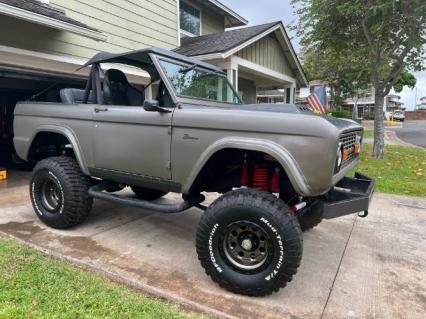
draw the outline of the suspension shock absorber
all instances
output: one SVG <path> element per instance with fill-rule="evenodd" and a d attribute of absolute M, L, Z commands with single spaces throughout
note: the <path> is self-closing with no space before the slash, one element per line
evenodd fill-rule
<path fill-rule="evenodd" d="M 249 185 L 249 171 L 248 167 L 247 154 L 245 154 L 242 166 L 241 174 L 240 185 L 243 188 L 247 188 Z"/>
<path fill-rule="evenodd" d="M 263 167 L 255 167 L 253 171 L 253 175 L 252 188 L 263 191 L 269 191 L 269 185 L 270 187 L 269 180 L 269 171 L 267 168 Z"/>
<path fill-rule="evenodd" d="M 281 176 L 280 170 L 279 168 L 275 168 L 274 172 L 271 179 L 271 183 L 270 190 L 275 196 L 279 198 L 280 194 L 280 174 Z"/>

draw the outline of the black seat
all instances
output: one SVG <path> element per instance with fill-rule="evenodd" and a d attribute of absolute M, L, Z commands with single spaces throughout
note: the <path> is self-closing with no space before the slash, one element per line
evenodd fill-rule
<path fill-rule="evenodd" d="M 117 105 L 138 106 L 142 106 L 144 99 L 144 93 L 129 84 L 125 74 L 121 71 L 116 69 L 109 69 L 105 74 L 103 86 L 104 96 L 104 103 L 108 105 Z"/>
<path fill-rule="evenodd" d="M 65 88 L 60 90 L 60 96 L 62 103 L 71 104 L 82 104 L 84 100 L 85 90 L 72 88 Z M 88 103 L 93 104 L 94 102 L 94 98 L 92 90 L 89 95 L 88 102 Z"/>

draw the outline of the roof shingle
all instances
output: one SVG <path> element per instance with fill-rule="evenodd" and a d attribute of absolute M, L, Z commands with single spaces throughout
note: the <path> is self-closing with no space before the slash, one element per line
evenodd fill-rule
<path fill-rule="evenodd" d="M 73 19 L 66 16 L 65 11 L 62 10 L 36 0 L 0 0 L 0 4 L 1 3 L 38 14 L 51 18 L 64 22 L 90 30 L 99 31 L 95 29 L 90 27 L 85 24 Z"/>
<path fill-rule="evenodd" d="M 181 39 L 181 46 L 173 51 L 188 56 L 196 56 L 214 53 L 223 53 L 244 43 L 250 39 L 260 34 L 274 26 L 282 22 L 274 22 L 271 23 L 227 31 L 219 34 L 211 34 L 195 37 L 186 37 Z"/>

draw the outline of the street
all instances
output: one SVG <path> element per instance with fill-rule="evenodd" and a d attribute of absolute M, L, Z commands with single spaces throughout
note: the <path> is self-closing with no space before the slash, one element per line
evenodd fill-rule
<path fill-rule="evenodd" d="M 399 129 L 394 129 L 398 138 L 399 138 L 405 142 L 421 147 L 426 148 L 426 120 L 418 120 L 416 121 L 407 121 L 403 123 L 403 127 Z"/>

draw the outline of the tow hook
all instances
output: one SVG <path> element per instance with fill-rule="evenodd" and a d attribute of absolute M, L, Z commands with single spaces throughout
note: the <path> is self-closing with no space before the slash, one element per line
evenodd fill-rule
<path fill-rule="evenodd" d="M 363 213 L 359 213 L 358 216 L 358 217 L 362 218 L 366 218 L 369 214 L 368 210 L 364 211 Z"/>

